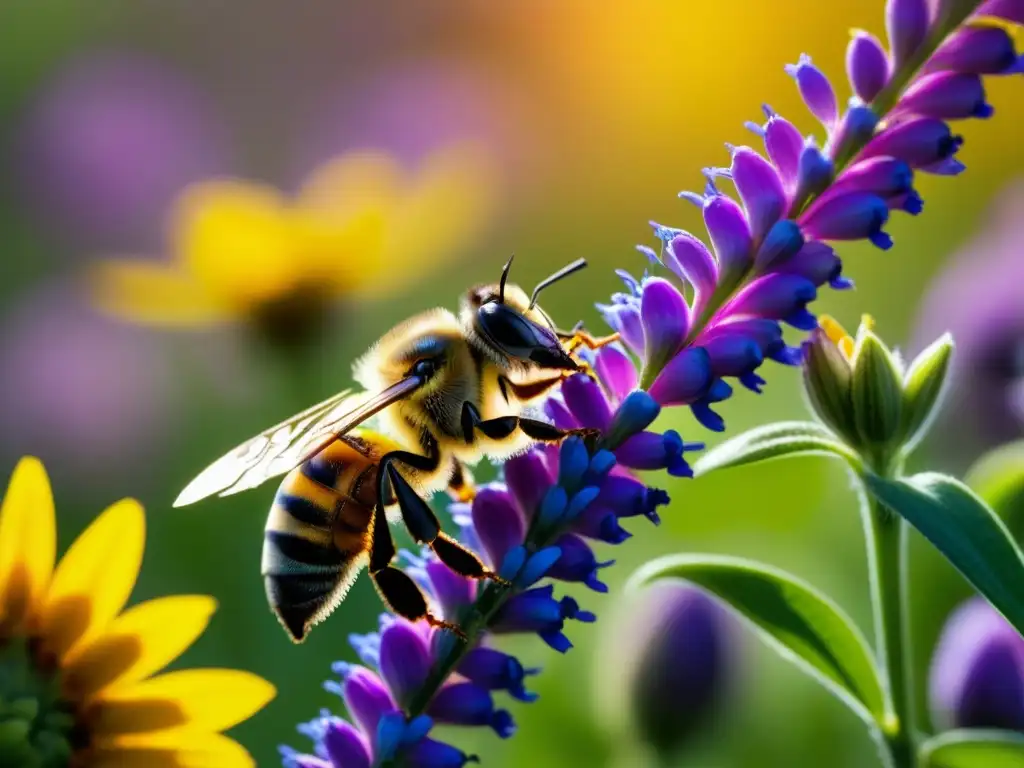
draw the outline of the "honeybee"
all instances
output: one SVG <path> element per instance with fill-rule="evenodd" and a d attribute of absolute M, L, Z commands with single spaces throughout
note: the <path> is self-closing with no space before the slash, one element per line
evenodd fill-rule
<path fill-rule="evenodd" d="M 360 394 L 348 389 L 249 439 L 204 470 L 181 493 L 173 505 L 179 508 L 215 494 L 223 496 L 253 488 L 285 472 L 266 522 L 261 569 L 270 606 L 291 638 L 298 643 L 339 605 L 361 569 L 366 566 L 383 601 L 395 614 L 457 631 L 455 627 L 432 614 L 423 593 L 409 576 L 392 565 L 396 553 L 387 520 L 402 521 L 415 541 L 429 546 L 441 561 L 464 577 L 502 581 L 472 552 L 444 533 L 423 496 L 446 489 L 456 498 L 472 498 L 471 478 L 466 467 L 484 456 L 500 460 L 525 449 L 534 441 L 558 441 L 585 430 L 566 431 L 524 414 L 524 409 L 583 366 L 573 355 L 583 346 L 595 349 L 618 337 L 595 339 L 580 328 L 561 332 L 536 302 L 541 291 L 586 266 L 582 258 L 546 278 L 529 295 L 508 281 L 511 258 L 497 283 L 475 287 L 463 295 L 458 316 L 444 309 L 431 310 L 405 321 L 384 335 L 354 366 L 354 379 L 366 389 Z M 364 422 L 376 417 L 372 430 Z"/>

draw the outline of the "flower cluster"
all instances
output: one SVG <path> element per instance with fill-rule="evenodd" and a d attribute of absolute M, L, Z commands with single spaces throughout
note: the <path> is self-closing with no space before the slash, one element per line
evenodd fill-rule
<path fill-rule="evenodd" d="M 755 372 L 765 358 L 791 364 L 799 361 L 799 353 L 783 344 L 780 323 L 811 331 L 817 323 L 807 307 L 824 283 L 839 289 L 850 287 L 835 251 L 823 241 L 867 240 L 885 250 L 893 243 L 883 229 L 891 210 L 920 214 L 923 202 L 912 186 L 915 171 L 955 176 L 965 168 L 954 156 L 962 142 L 945 121 L 992 115 L 983 93 L 982 75 L 1015 73 L 1022 70 L 1012 39 L 1003 27 L 976 17 L 947 36 L 959 3 L 939 3 L 938 15 L 929 15 L 925 0 L 892 0 L 886 9 L 891 51 L 866 32 L 855 32 L 848 49 L 847 72 L 854 94 L 842 115 L 831 83 L 806 55 L 787 68 L 811 114 L 821 122 L 826 135 L 823 146 L 766 106 L 767 122 L 747 126 L 762 138 L 767 157 L 747 146 L 729 146 L 731 166 L 705 169 L 707 184 L 703 193 L 683 192 L 680 196 L 701 208 L 712 248 L 688 232 L 653 223 L 661 248 L 638 247 L 651 261 L 665 267 L 691 289 L 688 299 L 680 287 L 658 275 L 638 280 L 621 271 L 627 289 L 600 308 L 606 320 L 645 363 L 643 382 L 662 405 L 689 405 L 705 427 L 721 432 L 725 423 L 707 407 L 730 396 L 732 389 L 722 379 L 732 377 L 756 393 L 764 382 Z M 1024 15 L 1020 2 L 985 3 L 978 14 L 1014 20 Z M 733 181 L 740 203 L 718 189 L 720 178 Z"/>
<path fill-rule="evenodd" d="M 430 591 L 440 613 L 460 626 L 464 639 L 386 618 L 380 637 L 356 638 L 365 660 L 379 671 L 342 666 L 342 691 L 357 727 L 327 714 L 302 730 L 314 739 L 317 758 L 286 750 L 285 763 L 295 768 L 384 765 L 459 766 L 471 758 L 428 737 L 433 721 L 490 726 L 503 736 L 512 732 L 511 720 L 490 698 L 496 689 L 528 701 L 522 664 L 490 646 L 492 636 L 507 632 L 534 632 L 559 652 L 571 647 L 562 630 L 567 620 L 593 621 L 571 598 L 555 599 L 552 584 L 536 585 L 541 578 L 580 582 L 604 592 L 591 541 L 619 544 L 629 536 L 620 520 L 639 515 L 654 520 L 668 496 L 635 479 L 629 470 L 666 470 L 677 477 L 691 474 L 683 455 L 699 446 L 685 443 L 677 433 L 648 431 L 662 406 L 687 405 L 706 428 L 721 432 L 725 424 L 711 406 L 732 396 L 729 378 L 756 392 L 765 383 L 756 372 L 766 358 L 795 365 L 802 353 L 783 341 L 782 322 L 809 332 L 818 322 L 807 308 L 821 286 L 848 288 L 839 257 L 826 242 L 865 239 L 884 249 L 893 244 L 883 228 L 892 209 L 919 214 L 922 202 L 912 186 L 915 170 L 951 175 L 964 170 L 954 156 L 961 143 L 944 121 L 989 115 L 980 76 L 1017 71 L 1018 61 L 1011 40 L 1000 27 L 971 16 L 979 2 L 890 0 L 887 9 L 889 52 L 872 36 L 856 32 L 848 53 L 848 74 L 855 94 L 844 112 L 828 79 L 805 56 L 788 69 L 808 107 L 825 128 L 824 142 L 802 136 L 793 124 L 768 109 L 766 124 L 750 127 L 763 139 L 767 157 L 749 147 L 731 147 L 730 167 L 707 169 L 705 192 L 681 194 L 702 209 L 711 247 L 688 232 L 655 224 L 660 249 L 639 249 L 681 281 L 648 275 L 639 280 L 621 271 L 626 290 L 599 309 L 626 347 L 603 347 L 590 361 L 590 375 L 571 376 L 545 405 L 547 416 L 560 428 L 585 430 L 592 438 L 567 440 L 557 447 L 537 447 L 505 464 L 503 484 L 482 488 L 470 504 L 456 504 L 452 514 L 464 524 L 463 537 L 512 587 L 467 582 L 430 559 L 413 558 L 409 570 Z M 1024 15 L 1020 0 L 995 0 L 983 4 L 984 14 L 1010 20 Z M 723 178 L 734 183 L 739 203 L 718 189 Z"/>

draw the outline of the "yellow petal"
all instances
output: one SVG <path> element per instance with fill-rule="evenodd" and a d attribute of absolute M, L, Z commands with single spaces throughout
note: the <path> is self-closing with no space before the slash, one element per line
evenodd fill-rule
<path fill-rule="evenodd" d="M 231 316 L 227 308 L 212 298 L 194 278 L 177 268 L 141 261 L 103 261 L 92 268 L 90 276 L 91 290 L 94 304 L 103 312 L 128 321 L 152 325 L 173 327 L 210 325 L 228 320 Z"/>
<path fill-rule="evenodd" d="M 102 631 L 124 606 L 134 587 L 142 557 L 145 539 L 145 517 L 141 505 L 133 499 L 125 499 L 110 506 L 93 522 L 71 546 L 58 565 L 44 605 L 41 628 L 47 650 L 62 658 L 80 642 L 86 642 Z"/>
<path fill-rule="evenodd" d="M 172 672 L 122 688 L 108 691 L 98 698 L 86 714 L 91 732 L 103 735 L 132 734 L 188 727 L 210 731 L 219 731 L 229 728 L 246 719 L 264 707 L 277 693 L 272 685 L 258 676 L 243 671 L 220 669 L 196 669 Z"/>
<path fill-rule="evenodd" d="M 43 464 L 33 456 L 20 459 L 13 473 L 0 512 L 0 625 L 16 628 L 37 609 L 52 575 L 56 552 L 56 520 L 50 484 Z"/>
<path fill-rule="evenodd" d="M 65 659 L 62 678 L 65 694 L 71 701 L 85 701 L 103 690 L 132 684 L 160 670 L 183 653 L 205 630 L 216 607 L 216 600 L 206 596 L 175 596 L 152 600 L 132 607 L 113 620 L 101 635 L 87 644 L 82 644 Z"/>
<path fill-rule="evenodd" d="M 88 759 L 83 763 L 91 768 L 255 768 L 255 762 L 249 753 L 237 742 L 220 734 L 197 731 L 173 732 L 126 736 L 101 741 L 88 755 Z"/>
<path fill-rule="evenodd" d="M 442 270 L 468 248 L 490 222 L 495 207 L 495 181 L 493 168 L 481 151 L 470 145 L 459 145 L 433 153 L 427 158 L 402 196 L 387 229 L 388 239 L 379 266 L 386 271 L 386 279 L 369 280 L 361 284 L 363 296 L 378 298 L 404 289 L 429 274 Z"/>
<path fill-rule="evenodd" d="M 365 208 L 375 208 L 387 211 L 397 201 L 402 185 L 402 170 L 398 162 L 387 153 L 371 150 L 350 152 L 326 163 L 315 171 L 304 185 L 298 197 L 299 208 L 329 212 L 343 220 Z"/>
<path fill-rule="evenodd" d="M 363 283 L 380 278 L 387 223 L 387 216 L 381 208 L 369 206 L 342 219 L 335 218 L 333 214 L 323 211 L 302 211 L 299 215 L 304 237 L 303 255 L 311 284 L 326 289 L 337 295 L 346 295 Z"/>
<path fill-rule="evenodd" d="M 186 189 L 177 204 L 171 225 L 176 257 L 210 296 L 237 312 L 249 311 L 257 304 L 274 299 L 292 290 L 305 279 L 300 251 L 302 244 L 292 212 L 278 191 L 268 186 L 232 180 L 197 183 Z"/>

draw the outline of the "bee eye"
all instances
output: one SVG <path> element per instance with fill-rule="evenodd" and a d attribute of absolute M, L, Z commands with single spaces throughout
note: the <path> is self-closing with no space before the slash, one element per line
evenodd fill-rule
<path fill-rule="evenodd" d="M 416 362 L 409 371 L 409 375 L 417 376 L 424 379 L 428 379 L 432 377 L 438 368 L 438 358 L 425 358 Z"/>

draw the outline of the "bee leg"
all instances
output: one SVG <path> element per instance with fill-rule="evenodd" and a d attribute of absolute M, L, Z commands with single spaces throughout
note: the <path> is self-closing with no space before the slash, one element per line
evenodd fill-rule
<path fill-rule="evenodd" d="M 424 620 L 431 625 L 451 631 L 462 639 L 466 639 L 465 633 L 456 625 L 434 616 L 429 610 L 426 598 L 414 581 L 404 572 L 391 565 L 396 553 L 386 518 L 382 507 L 377 507 L 374 513 L 369 569 L 372 580 L 382 600 L 391 611 L 411 621 Z"/>
<path fill-rule="evenodd" d="M 403 517 L 403 521 L 416 542 L 430 546 L 439 559 L 455 572 L 468 578 L 492 580 L 507 585 L 507 582 L 485 566 L 476 555 L 442 532 L 439 521 L 427 502 L 423 500 L 397 471 L 392 464 L 388 464 L 387 471 Z"/>
<path fill-rule="evenodd" d="M 565 430 L 542 421 L 523 417 L 509 416 L 486 420 L 481 419 L 478 409 L 471 402 L 465 402 L 463 408 L 462 420 L 464 428 L 478 429 L 488 437 L 498 440 L 508 437 L 518 429 L 534 440 L 545 442 L 559 442 L 569 436 L 580 436 L 589 441 L 595 440 L 600 434 L 599 430 L 586 428 Z"/>
<path fill-rule="evenodd" d="M 449 495 L 454 501 L 465 503 L 471 502 L 476 497 L 476 488 L 474 479 L 469 469 L 461 462 L 457 460 L 453 460 L 454 469 L 448 484 L 448 489 Z"/>
<path fill-rule="evenodd" d="M 510 587 L 511 583 L 486 567 L 477 555 L 454 539 L 441 531 L 430 546 L 439 559 L 451 570 L 467 578 L 476 579 L 486 579 L 494 582 L 504 587 Z"/>
<path fill-rule="evenodd" d="M 509 391 L 519 402 L 529 402 L 537 399 L 546 394 L 553 388 L 566 379 L 565 373 L 556 376 L 529 382 L 515 382 L 504 376 L 499 376 L 499 387 L 507 403 Z"/>
<path fill-rule="evenodd" d="M 556 330 L 556 334 L 560 340 L 566 343 L 566 351 L 571 353 L 580 347 L 585 347 L 591 350 L 596 350 L 602 347 L 620 340 L 620 334 L 616 333 L 603 337 L 595 337 L 585 330 L 581 321 L 570 331 Z"/>

